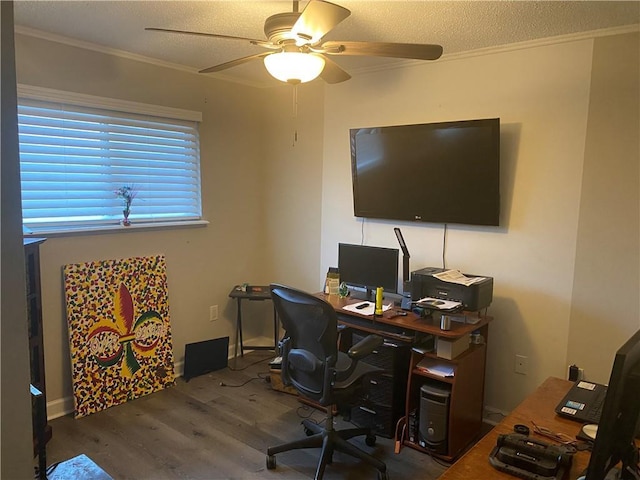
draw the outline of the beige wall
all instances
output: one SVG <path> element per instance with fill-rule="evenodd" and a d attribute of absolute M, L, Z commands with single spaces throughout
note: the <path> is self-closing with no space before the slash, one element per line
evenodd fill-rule
<path fill-rule="evenodd" d="M 639 295 L 640 291 L 640 210 L 639 206 L 640 146 L 638 135 L 640 128 L 639 64 L 640 52 L 640 36 L 636 34 L 598 39 L 594 49 L 590 99 L 578 233 L 574 286 L 570 316 L 570 331 L 567 358 L 584 368 L 589 377 L 607 383 L 615 350 L 619 346 L 640 327 Z"/>
<path fill-rule="evenodd" d="M 322 175 L 323 103 L 325 87 L 322 81 L 298 86 L 298 106 L 296 115 L 292 106 L 293 88 L 289 85 L 269 90 L 266 108 L 270 119 L 265 128 L 267 154 L 269 162 L 264 182 L 270 187 L 266 190 L 265 203 L 268 210 L 266 216 L 269 220 L 266 224 L 269 270 L 274 281 L 291 285 L 310 291 L 321 291 L 319 252 L 321 238 L 320 223 L 322 204 Z"/>
<path fill-rule="evenodd" d="M 592 348 L 592 342 L 577 345 L 569 353 L 568 344 L 575 341 L 571 313 L 578 301 L 573 298 L 573 283 L 584 276 L 575 272 L 579 220 L 590 214 L 582 195 L 586 145 L 593 140 L 587 132 L 594 40 L 587 40 L 502 51 L 484 55 L 460 56 L 397 70 L 360 76 L 326 91 L 325 112 L 321 272 L 337 262 L 337 243 L 343 241 L 397 247 L 392 227 L 401 226 L 411 255 L 411 269 L 442 265 L 443 225 L 363 220 L 353 217 L 348 128 L 491 117 L 501 117 L 501 187 L 502 203 L 501 228 L 487 228 L 449 225 L 447 234 L 446 267 L 494 277 L 494 300 L 488 312 L 495 318 L 490 327 L 485 404 L 508 412 L 550 375 L 566 377 L 567 364 L 583 360 L 572 355 Z M 631 213 L 637 238 L 638 175 L 637 160 L 625 201 L 634 202 Z M 529 357 L 529 375 L 514 373 L 515 354 Z M 636 240 L 628 280 L 637 286 L 638 266 Z M 611 251 L 617 263 L 627 261 L 627 251 Z M 593 335 L 609 328 L 606 318 L 600 318 Z M 637 41 L 637 35 L 619 39 L 627 47 Z M 586 369 L 587 376 L 601 380 L 600 371 Z M 601 351 L 613 350 L 618 342 L 600 345 Z M 627 312 L 637 324 L 637 308 Z M 611 61 L 617 65 L 624 60 L 613 54 Z M 602 45 L 607 54 L 616 49 Z M 598 63 L 596 69 L 610 68 Z M 638 54 L 630 63 L 638 64 Z"/>

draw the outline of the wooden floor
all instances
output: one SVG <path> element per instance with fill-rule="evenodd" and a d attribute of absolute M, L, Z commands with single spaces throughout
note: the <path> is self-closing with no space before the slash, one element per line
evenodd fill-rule
<path fill-rule="evenodd" d="M 47 464 L 52 465 L 84 453 L 115 479 L 239 479 L 265 479 L 282 480 L 314 478 L 319 451 L 311 449 L 277 454 L 277 469 L 266 470 L 266 447 L 305 436 L 300 421 L 307 416 L 321 423 L 325 413 L 300 404 L 295 396 L 273 390 L 264 377 L 268 374 L 268 362 L 273 356 L 272 352 L 254 351 L 230 363 L 230 367 L 186 381 L 179 377 L 175 386 L 80 419 L 68 416 L 52 420 L 53 437 L 47 446 Z M 366 447 L 362 437 L 351 441 L 386 462 L 391 480 L 410 479 L 430 480 L 436 478 L 447 468 L 429 456 L 405 447 L 398 455 L 394 453 L 393 440 L 379 437 L 375 447 Z M 377 478 L 375 469 L 337 451 L 332 463 L 325 472 L 325 479 L 365 480 Z M 340 419 L 337 428 L 350 426 Z"/>

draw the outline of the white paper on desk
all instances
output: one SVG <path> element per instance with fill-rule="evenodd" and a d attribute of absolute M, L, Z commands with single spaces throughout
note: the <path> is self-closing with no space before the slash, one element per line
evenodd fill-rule
<path fill-rule="evenodd" d="M 344 306 L 342 309 L 365 316 L 372 315 L 375 313 L 375 303 L 373 302 L 363 301 L 365 302 L 361 302 Z M 391 304 L 387 305 L 383 305 L 383 312 L 391 308 Z M 357 307 L 364 304 L 368 306 L 358 309 Z"/>
<path fill-rule="evenodd" d="M 453 377 L 455 372 L 454 366 L 445 364 L 425 362 L 424 360 L 419 362 L 417 366 L 420 369 L 435 375 L 442 377 Z"/>
<path fill-rule="evenodd" d="M 416 301 L 416 305 L 427 308 L 434 308 L 440 310 L 451 310 L 459 307 L 463 304 L 460 302 L 456 302 L 448 300 L 443 300 L 435 298 L 429 297 L 425 297 Z"/>
<path fill-rule="evenodd" d="M 449 270 L 442 272 L 433 274 L 434 277 L 446 282 L 459 284 L 469 286 L 475 283 L 485 280 L 485 277 L 468 277 L 466 276 L 458 270 Z"/>

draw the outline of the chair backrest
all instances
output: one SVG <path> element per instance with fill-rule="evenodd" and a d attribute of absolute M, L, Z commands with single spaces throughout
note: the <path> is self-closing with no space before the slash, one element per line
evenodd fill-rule
<path fill-rule="evenodd" d="M 270 286 L 272 299 L 277 313 L 286 333 L 281 345 L 282 365 L 282 379 L 284 383 L 293 385 L 300 393 L 324 405 L 333 403 L 331 386 L 334 379 L 338 351 L 337 342 L 337 328 L 338 324 L 336 312 L 329 303 L 313 295 L 287 286 L 274 284 Z"/>

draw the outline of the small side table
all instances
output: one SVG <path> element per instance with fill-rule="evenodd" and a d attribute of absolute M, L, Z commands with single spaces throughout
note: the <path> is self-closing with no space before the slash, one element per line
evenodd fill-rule
<path fill-rule="evenodd" d="M 243 344 L 242 321 L 242 300 L 257 301 L 271 300 L 271 298 L 269 286 L 247 286 L 247 290 L 243 291 L 241 285 L 235 285 L 229 294 L 229 298 L 235 298 L 237 302 L 237 312 L 236 333 L 234 357 L 237 357 L 238 349 L 239 344 L 241 357 L 244 355 L 244 349 L 255 350 L 273 350 L 277 352 L 278 346 L 278 336 L 279 324 L 276 311 L 274 306 L 273 318 L 274 330 L 274 340 L 273 345 L 268 345 L 252 346 Z"/>

